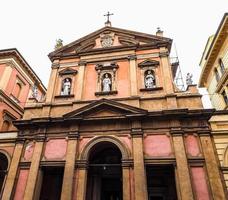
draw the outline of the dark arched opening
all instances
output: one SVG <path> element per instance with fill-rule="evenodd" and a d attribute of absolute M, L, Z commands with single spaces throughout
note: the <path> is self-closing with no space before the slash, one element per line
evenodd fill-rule
<path fill-rule="evenodd" d="M 90 151 L 88 163 L 89 163 L 88 168 L 88 176 L 87 185 L 86 200 L 122 200 L 122 173 L 121 162 L 122 156 L 120 151 L 118 147 L 114 144 L 110 142 L 100 142 L 92 147 Z"/>
<path fill-rule="evenodd" d="M 3 186 L 4 182 L 6 174 L 7 174 L 8 164 L 8 158 L 2 153 L 0 153 L 0 191 L 2 194 Z"/>

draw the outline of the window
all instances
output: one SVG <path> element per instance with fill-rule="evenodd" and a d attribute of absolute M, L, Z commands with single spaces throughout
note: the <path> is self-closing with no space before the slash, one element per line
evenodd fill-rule
<path fill-rule="evenodd" d="M 4 183 L 6 174 L 7 173 L 8 165 L 8 158 L 2 153 L 0 153 L 0 192 L 2 193 Z"/>
<path fill-rule="evenodd" d="M 215 76 L 218 83 L 220 79 L 220 76 L 217 69 L 214 70 L 215 74 Z"/>
<path fill-rule="evenodd" d="M 228 105 L 228 99 L 227 95 L 225 91 L 223 91 L 222 94 L 225 104 Z"/>
<path fill-rule="evenodd" d="M 70 95 L 71 93 L 71 85 L 72 81 L 71 78 L 65 78 L 64 80 L 63 78 L 61 90 L 61 95 Z"/>
<path fill-rule="evenodd" d="M 220 57 L 219 62 L 219 64 L 221 73 L 222 75 L 225 71 L 225 68 L 222 60 Z"/>
<path fill-rule="evenodd" d="M 13 93 L 14 97 L 16 97 L 18 99 L 20 95 L 22 87 L 20 83 L 16 83 L 16 85 L 15 85 Z"/>

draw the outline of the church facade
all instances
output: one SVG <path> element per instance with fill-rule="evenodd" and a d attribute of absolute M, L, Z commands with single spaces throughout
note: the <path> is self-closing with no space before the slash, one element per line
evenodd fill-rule
<path fill-rule="evenodd" d="M 52 64 L 52 69 L 45 101 L 30 104 L 28 103 L 22 120 L 17 120 L 14 124 L 19 131 L 14 143 L 8 139 L 3 142 L 14 144 L 14 150 L 9 159 L 8 173 L 5 177 L 2 192 L 2 199 L 21 199 L 104 200 L 132 200 L 205 199 L 226 199 L 226 192 L 212 138 L 211 131 L 208 121 L 214 110 L 203 109 L 200 95 L 195 85 L 189 85 L 185 91 L 181 91 L 174 85 L 175 65 L 171 65 L 169 56 L 172 40 L 163 36 L 160 30 L 153 35 L 111 27 L 108 22 L 106 26 L 82 38 L 60 48 L 49 54 Z"/>

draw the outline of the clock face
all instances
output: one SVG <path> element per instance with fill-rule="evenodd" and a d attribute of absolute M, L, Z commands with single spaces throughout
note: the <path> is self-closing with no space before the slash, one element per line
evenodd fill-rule
<path fill-rule="evenodd" d="M 109 36 L 107 36 L 103 38 L 102 39 L 101 41 L 102 47 L 111 47 L 113 43 L 113 41 L 111 37 Z"/>

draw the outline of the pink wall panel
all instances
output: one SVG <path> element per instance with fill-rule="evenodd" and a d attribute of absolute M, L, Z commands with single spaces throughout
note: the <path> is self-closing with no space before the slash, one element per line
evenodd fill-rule
<path fill-rule="evenodd" d="M 196 199 L 199 200 L 208 200 L 210 199 L 209 194 L 208 188 L 206 180 L 205 172 L 203 167 L 191 167 L 191 171 L 192 175 L 193 183 L 194 190 L 196 194 Z"/>
<path fill-rule="evenodd" d="M 64 139 L 52 139 L 54 140 L 49 140 L 46 144 L 45 150 L 45 154 L 44 154 L 46 159 L 63 159 L 66 153 L 67 143 L 68 142 Z"/>
<path fill-rule="evenodd" d="M 32 157 L 35 144 L 32 142 L 31 142 L 27 144 L 25 150 L 24 155 L 24 159 L 28 161 L 29 159 L 30 161 Z"/>
<path fill-rule="evenodd" d="M 185 137 L 185 141 L 187 152 L 190 156 L 199 156 L 200 154 L 200 150 L 197 137 L 196 137 L 193 135 L 187 135 L 189 136 Z"/>
<path fill-rule="evenodd" d="M 172 155 L 172 150 L 171 146 L 170 137 L 166 135 L 148 135 L 144 140 L 144 150 L 146 155 L 151 156 L 157 157 L 162 156 L 167 157 Z"/>
<path fill-rule="evenodd" d="M 17 183 L 16 190 L 14 198 L 14 200 L 23 200 L 24 193 L 27 180 L 29 171 L 29 169 L 21 169 L 19 175 L 18 181 Z"/>

